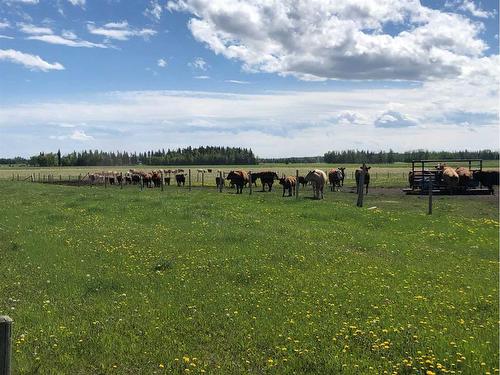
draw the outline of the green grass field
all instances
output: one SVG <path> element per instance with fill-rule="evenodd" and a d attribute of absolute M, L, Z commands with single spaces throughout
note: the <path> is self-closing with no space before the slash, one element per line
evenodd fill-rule
<path fill-rule="evenodd" d="M 434 215 L 426 215 L 427 199 L 391 193 L 366 196 L 364 209 L 355 207 L 355 194 L 327 192 L 325 201 L 311 201 L 309 190 L 299 199 L 281 197 L 281 192 L 236 195 L 228 190 L 220 194 L 213 189 L 155 189 L 76 187 L 0 181 L 0 255 L 0 313 L 14 318 L 13 365 L 15 374 L 152 374 L 156 373 L 277 374 L 389 374 L 498 374 L 499 348 L 499 211 L 496 196 L 435 196 Z"/>

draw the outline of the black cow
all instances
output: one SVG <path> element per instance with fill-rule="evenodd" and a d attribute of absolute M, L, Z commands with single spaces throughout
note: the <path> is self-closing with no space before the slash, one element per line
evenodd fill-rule
<path fill-rule="evenodd" d="M 176 174 L 175 176 L 178 188 L 179 187 L 180 187 L 182 183 L 182 186 L 185 186 L 185 183 L 186 179 L 184 174 Z"/>
<path fill-rule="evenodd" d="M 489 189 L 490 193 L 494 195 L 495 193 L 493 186 L 498 186 L 499 184 L 499 172 L 497 171 L 474 171 L 473 174 L 473 179 Z"/>
<path fill-rule="evenodd" d="M 236 186 L 237 190 L 236 194 L 241 194 L 242 192 L 243 187 L 247 184 L 249 180 L 248 177 L 248 173 L 244 171 L 231 171 L 226 177 L 226 178 L 231 184 Z"/>
<path fill-rule="evenodd" d="M 272 190 L 272 186 L 274 182 L 274 180 L 278 180 L 280 178 L 279 177 L 276 172 L 268 171 L 264 171 L 266 172 L 260 172 L 259 175 L 262 185 L 262 190 L 264 193 L 265 189 L 266 184 L 270 190 L 267 191 L 271 192 Z"/>

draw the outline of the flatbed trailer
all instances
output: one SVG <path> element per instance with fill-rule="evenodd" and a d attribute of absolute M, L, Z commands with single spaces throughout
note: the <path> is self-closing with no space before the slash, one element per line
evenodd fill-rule
<path fill-rule="evenodd" d="M 435 167 L 440 164 L 445 164 L 452 167 L 464 167 L 469 169 L 473 173 L 477 171 L 482 171 L 483 163 L 482 159 L 444 159 L 438 160 L 433 159 L 429 160 L 412 160 L 412 168 L 409 174 L 409 187 L 402 190 L 407 194 L 428 194 L 431 187 L 432 189 L 432 194 L 453 194 L 474 195 L 491 194 L 488 188 L 480 186 L 479 182 L 473 180 L 465 185 L 459 185 L 451 188 L 442 181 L 440 170 Z"/>

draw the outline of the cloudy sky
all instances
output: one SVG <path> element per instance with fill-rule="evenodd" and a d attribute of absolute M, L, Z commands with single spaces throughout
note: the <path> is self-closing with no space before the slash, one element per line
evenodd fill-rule
<path fill-rule="evenodd" d="M 208 145 L 249 146 L 261 157 L 320 155 L 331 149 L 407 150 L 420 148 L 445 150 L 499 148 L 499 2 L 495 0 L 355 0 L 37 0 L 0 0 L 0 156 L 30 155 L 42 151 L 91 149 L 140 151 L 150 149 Z"/>

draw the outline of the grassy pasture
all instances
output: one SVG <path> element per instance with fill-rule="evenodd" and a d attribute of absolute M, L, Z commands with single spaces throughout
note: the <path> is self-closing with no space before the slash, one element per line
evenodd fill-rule
<path fill-rule="evenodd" d="M 328 192 L 324 201 L 280 197 L 281 192 L 236 195 L 229 191 L 177 189 L 105 189 L 101 187 L 74 187 L 0 181 L 0 260 L 0 314 L 8 314 L 15 320 L 13 356 L 15 373 L 70 374 L 239 373 L 383 374 L 498 373 L 499 302 L 498 203 L 495 196 L 435 197 L 434 215 L 426 215 L 426 199 L 398 194 L 366 196 L 364 209 L 355 208 L 355 194 Z"/>

